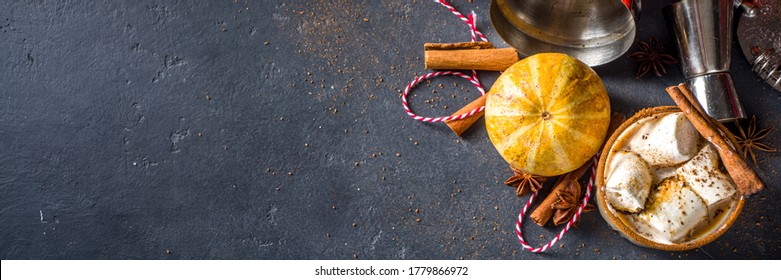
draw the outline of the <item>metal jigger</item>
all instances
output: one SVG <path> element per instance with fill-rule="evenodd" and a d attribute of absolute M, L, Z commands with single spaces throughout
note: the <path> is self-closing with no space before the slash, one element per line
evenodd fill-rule
<path fill-rule="evenodd" d="M 722 122 L 745 118 L 745 113 L 740 103 L 731 77 L 729 73 L 732 40 L 733 0 L 683 0 L 665 7 L 663 11 L 668 23 L 672 28 L 679 51 L 683 73 L 687 84 L 694 94 L 708 115 Z"/>

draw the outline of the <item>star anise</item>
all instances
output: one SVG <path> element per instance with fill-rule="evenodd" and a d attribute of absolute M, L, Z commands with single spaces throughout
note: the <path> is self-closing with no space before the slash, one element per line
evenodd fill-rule
<path fill-rule="evenodd" d="M 677 64 L 678 62 L 675 58 L 668 54 L 664 53 L 664 46 L 662 43 L 658 42 L 656 36 L 651 36 L 648 42 L 638 41 L 640 50 L 629 55 L 628 57 L 635 60 L 642 61 L 636 75 L 638 79 L 653 69 L 655 75 L 661 77 L 666 73 L 665 64 Z"/>
<path fill-rule="evenodd" d="M 738 145 L 745 159 L 749 156 L 755 165 L 757 166 L 756 156 L 754 150 L 772 153 L 778 150 L 761 142 L 759 142 L 768 136 L 769 132 L 773 130 L 773 127 L 767 128 L 757 131 L 756 124 L 756 116 L 752 116 L 746 133 L 741 125 L 737 125 L 740 135 L 736 135 L 738 141 Z"/>
<path fill-rule="evenodd" d="M 516 188 L 516 195 L 520 197 L 530 192 L 534 192 L 542 188 L 542 184 L 549 178 L 546 177 L 530 174 L 514 168 L 511 166 L 510 168 L 514 174 L 509 178 L 505 181 L 505 185 Z"/>
<path fill-rule="evenodd" d="M 581 199 L 580 186 L 576 181 L 564 187 L 561 191 L 556 193 L 558 199 L 550 206 L 555 209 L 553 216 L 553 222 L 555 226 L 565 223 L 572 219 L 572 218 L 578 210 Z M 587 204 L 582 213 L 588 212 L 594 209 L 594 205 Z"/>

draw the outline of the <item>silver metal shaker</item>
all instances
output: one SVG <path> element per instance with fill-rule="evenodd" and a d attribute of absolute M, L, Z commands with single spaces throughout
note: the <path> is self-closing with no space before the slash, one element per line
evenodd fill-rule
<path fill-rule="evenodd" d="M 725 122 L 746 117 L 745 113 L 740 103 L 729 71 L 731 55 L 733 12 L 733 0 L 682 0 L 664 8 L 663 12 L 671 28 L 678 47 L 681 60 L 681 64 L 686 83 L 695 95 L 707 114 L 721 122 Z"/>

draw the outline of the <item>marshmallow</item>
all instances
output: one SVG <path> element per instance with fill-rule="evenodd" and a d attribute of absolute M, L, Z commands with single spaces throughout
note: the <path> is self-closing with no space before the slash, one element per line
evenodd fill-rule
<path fill-rule="evenodd" d="M 628 143 L 630 149 L 638 154 L 651 166 L 673 166 L 687 161 L 697 154 L 700 135 L 694 127 L 682 113 L 671 113 L 638 128 Z"/>
<path fill-rule="evenodd" d="M 644 211 L 637 215 L 638 219 L 644 222 L 660 234 L 659 237 L 674 243 L 685 240 L 700 223 L 707 221 L 708 215 L 707 207 L 704 201 L 685 183 L 679 175 L 665 180 L 659 185 L 655 192 L 650 195 L 647 207 Z"/>
<path fill-rule="evenodd" d="M 650 191 L 653 179 L 653 176 L 647 163 L 638 155 L 629 151 L 615 151 L 611 157 L 611 173 L 606 183 L 605 190 L 607 201 L 617 210 L 633 213 L 637 213 L 643 210 L 645 203 Z"/>
<path fill-rule="evenodd" d="M 728 200 L 736 194 L 736 187 L 730 177 L 719 170 L 719 156 L 713 145 L 707 144 L 701 150 L 695 157 L 681 167 L 677 169 L 676 173 L 701 197 L 708 206 L 709 209 L 713 209 L 723 202 Z"/>

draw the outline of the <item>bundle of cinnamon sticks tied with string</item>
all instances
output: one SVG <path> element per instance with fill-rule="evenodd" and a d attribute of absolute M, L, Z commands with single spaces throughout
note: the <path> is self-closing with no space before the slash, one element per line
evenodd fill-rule
<path fill-rule="evenodd" d="M 461 70 L 465 69 L 476 70 L 503 71 L 521 59 L 516 50 L 512 48 L 496 48 L 489 42 L 461 42 L 457 43 L 428 43 L 424 44 L 425 69 L 453 70 Z M 454 133 L 460 136 L 476 121 L 484 114 L 480 112 L 464 119 L 450 120 L 445 122 L 451 129 Z M 485 105 L 486 101 L 486 97 L 482 96 L 451 115 L 457 116 L 481 107 Z"/>

